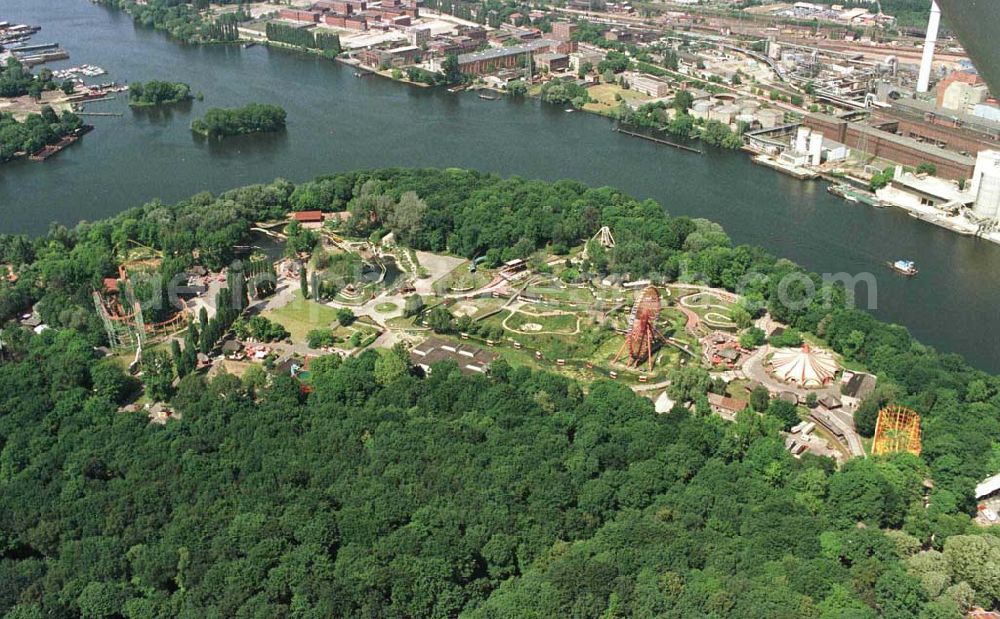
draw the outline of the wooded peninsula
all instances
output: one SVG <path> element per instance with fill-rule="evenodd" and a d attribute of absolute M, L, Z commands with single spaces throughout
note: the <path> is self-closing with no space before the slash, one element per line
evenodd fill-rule
<path fill-rule="evenodd" d="M 54 228 L 39 238 L 0 234 L 0 318 L 9 321 L 0 336 L 0 613 L 10 617 L 453 617 L 888 617 L 959 618 L 976 603 L 991 608 L 999 601 L 1000 536 L 973 524 L 975 484 L 1000 467 L 1000 379 L 916 342 L 906 330 L 848 306 L 844 290 L 758 247 L 734 246 L 720 225 L 670 214 L 652 200 L 639 201 L 615 189 L 565 181 L 546 183 L 458 169 L 382 169 L 326 175 L 297 185 L 282 179 L 212 195 L 206 191 L 171 205 L 156 200 L 103 221 Z M 92 295 L 115 276 L 121 248 L 142 246 L 162 252 L 158 282 L 145 295 L 166 295 L 165 283 L 199 265 L 214 271 L 231 264 L 257 224 L 311 211 L 344 214 L 344 235 L 379 238 L 391 232 L 404 247 L 484 260 L 483 265 L 529 258 L 543 248 L 564 256 L 587 243 L 586 277 L 651 276 L 668 283 L 689 277 L 731 292 L 753 272 L 742 310 L 769 314 L 878 375 L 879 388 L 859 410 L 859 429 L 887 401 L 920 409 L 923 421 L 923 453 L 854 458 L 838 468 L 830 458 L 790 455 L 779 432 L 785 423 L 768 413 L 741 412 L 732 423 L 680 402 L 664 414 L 621 382 L 601 378 L 589 384 L 497 360 L 484 374 L 463 373 L 453 360 L 436 363 L 430 373 L 386 358 L 395 352 L 370 349 L 353 356 L 325 355 L 312 360 L 307 391 L 288 373 L 207 376 L 159 355 L 157 394 L 183 417 L 160 426 L 119 408 L 139 389 L 135 378 L 95 349 L 108 344 Z M 614 230 L 617 243 L 605 252 L 588 242 L 604 225 Z M 49 328 L 32 330 L 12 321 L 33 309 Z M 194 346 L 206 329 L 194 321 L 187 336 Z M 220 305 L 220 324 L 232 324 L 230 308 Z M 294 225 L 288 243 L 308 238 Z"/>

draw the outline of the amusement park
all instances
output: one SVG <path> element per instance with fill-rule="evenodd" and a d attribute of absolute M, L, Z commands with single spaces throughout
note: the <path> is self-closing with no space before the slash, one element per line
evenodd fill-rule
<path fill-rule="evenodd" d="M 653 400 L 656 411 L 665 414 L 679 407 L 734 422 L 740 414 L 782 411 L 787 448 L 796 457 L 808 452 L 838 460 L 899 451 L 920 452 L 919 413 L 891 406 L 880 412 L 874 439 L 864 439 L 855 428 L 854 413 L 875 388 L 875 376 L 844 362 L 818 338 L 801 334 L 732 292 L 681 278 L 671 281 L 595 275 L 587 252 L 615 248 L 614 231 L 604 226 L 588 243 L 564 252 L 541 250 L 526 257 L 491 263 L 481 257 L 469 259 L 410 249 L 390 234 L 377 238 L 352 237 L 343 217 L 317 211 L 292 213 L 287 220 L 257 223 L 249 246 L 239 247 L 240 259 L 220 271 L 199 266 L 176 276 L 168 292 L 152 282 L 164 259 L 156 252 L 135 244 L 122 250 L 118 278 L 105 280 L 92 296 L 115 356 L 138 372 L 145 350 L 166 350 L 183 341 L 186 349 L 191 331 L 211 332 L 212 344 L 200 343 L 194 366 L 209 372 L 224 371 L 239 377 L 256 365 L 269 372 L 288 373 L 309 390 L 310 362 L 324 354 L 355 355 L 366 349 L 405 351 L 411 365 L 429 373 L 439 361 L 452 361 L 465 373 L 488 373 L 498 362 L 564 374 L 586 385 L 600 379 L 616 381 Z M 212 330 L 222 307 L 225 320 Z"/>

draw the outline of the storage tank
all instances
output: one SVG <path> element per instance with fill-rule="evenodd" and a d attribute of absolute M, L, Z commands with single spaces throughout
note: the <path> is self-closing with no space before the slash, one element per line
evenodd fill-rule
<path fill-rule="evenodd" d="M 706 119 L 709 117 L 709 113 L 712 108 L 712 104 L 708 101 L 697 101 L 692 107 L 691 115 L 695 118 L 701 118 Z"/>
<path fill-rule="evenodd" d="M 977 216 L 994 220 L 1000 219 L 1000 151 L 987 150 L 979 152 L 971 183 L 971 191 L 975 197 L 974 212 Z"/>

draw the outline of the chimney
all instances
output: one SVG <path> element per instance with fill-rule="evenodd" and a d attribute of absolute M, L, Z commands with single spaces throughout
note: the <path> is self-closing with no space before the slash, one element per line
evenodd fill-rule
<path fill-rule="evenodd" d="M 936 1 L 932 0 L 932 5 L 927 30 L 926 36 L 916 89 L 918 93 L 926 93 L 929 88 L 929 83 L 932 66 L 935 44 L 937 39 L 941 13 Z"/>

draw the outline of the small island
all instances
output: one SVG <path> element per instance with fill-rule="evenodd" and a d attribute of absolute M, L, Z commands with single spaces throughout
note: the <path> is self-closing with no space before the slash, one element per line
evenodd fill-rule
<path fill-rule="evenodd" d="M 136 82 L 129 85 L 129 105 L 133 107 L 153 107 L 180 103 L 193 99 L 190 87 L 187 83 L 152 80 L 146 83 Z"/>
<path fill-rule="evenodd" d="M 282 131 L 285 127 L 286 115 L 285 110 L 278 106 L 265 104 L 251 103 L 239 108 L 226 109 L 222 108 L 210 108 L 203 118 L 194 120 L 191 125 L 192 131 L 206 137 L 221 137 L 255 133 Z"/>

